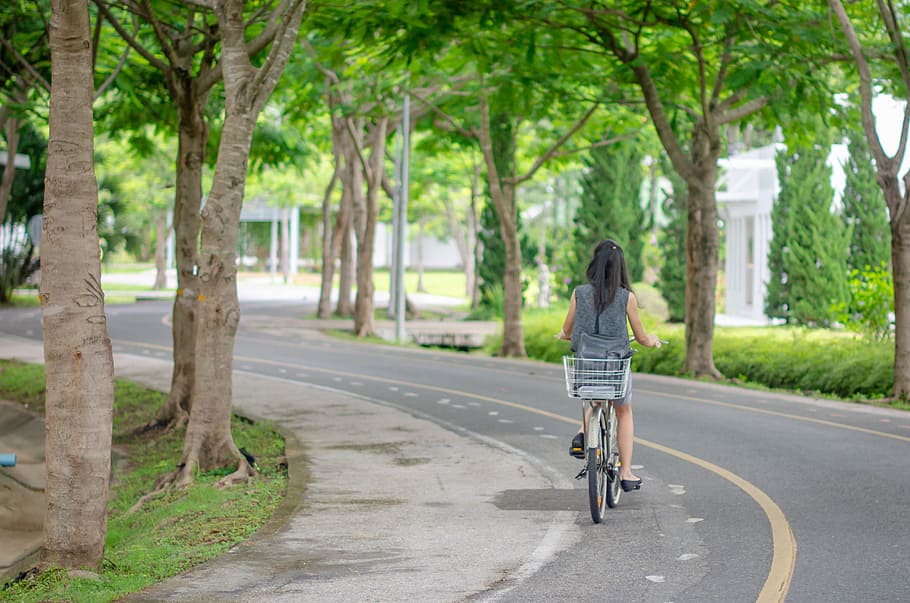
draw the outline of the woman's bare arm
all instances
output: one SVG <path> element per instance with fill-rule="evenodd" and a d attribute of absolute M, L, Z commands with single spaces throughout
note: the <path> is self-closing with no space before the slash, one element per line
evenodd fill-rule
<path fill-rule="evenodd" d="M 574 318 L 576 305 L 575 292 L 573 291 L 570 301 L 570 305 L 561 331 L 556 336 L 558 339 L 571 340 L 571 335 L 574 324 Z"/>
<path fill-rule="evenodd" d="M 655 335 L 647 333 L 643 325 L 639 314 L 637 300 L 634 294 L 630 292 L 627 303 L 626 311 L 631 328 L 637 342 L 647 347 L 660 347 L 661 344 L 659 338 Z"/>

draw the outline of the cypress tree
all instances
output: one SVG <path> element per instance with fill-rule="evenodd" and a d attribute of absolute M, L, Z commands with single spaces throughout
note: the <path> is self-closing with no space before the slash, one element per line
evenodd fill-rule
<path fill-rule="evenodd" d="M 781 184 L 781 189 L 773 205 L 771 213 L 772 231 L 772 238 L 769 244 L 768 260 L 769 278 L 767 285 L 764 306 L 765 314 L 770 318 L 778 318 L 790 323 L 790 290 L 787 272 L 785 268 L 785 256 L 788 252 L 787 243 L 790 237 L 790 206 L 793 199 L 794 190 L 783 186 L 790 164 L 789 158 L 786 152 L 780 151 L 775 155 L 775 161 L 778 179 Z"/>
<path fill-rule="evenodd" d="M 633 141 L 625 141 L 611 145 L 593 149 L 585 160 L 586 168 L 580 180 L 581 187 L 580 204 L 575 214 L 568 287 L 570 291 L 576 286 L 587 282 L 585 272 L 595 245 L 600 241 L 607 238 L 615 240 L 623 249 L 631 282 L 636 282 L 642 279 L 644 267 L 642 255 L 648 232 L 648 225 L 641 201 L 641 189 L 643 180 L 642 157 L 639 146 Z"/>
<path fill-rule="evenodd" d="M 829 151 L 828 144 L 820 143 L 811 147 L 799 148 L 778 162 L 781 187 L 780 197 L 787 203 L 783 232 L 774 231 L 774 237 L 785 233 L 785 238 L 777 242 L 780 250 L 781 280 L 786 286 L 786 318 L 798 324 L 817 326 L 827 326 L 836 319 L 835 305 L 845 302 L 848 298 L 846 286 L 847 272 L 846 268 L 849 234 L 840 216 L 832 213 L 833 190 L 830 183 L 831 169 L 826 162 Z"/>
<path fill-rule="evenodd" d="M 668 223 L 661 229 L 658 238 L 661 261 L 656 287 L 667 302 L 670 322 L 682 322 L 685 318 L 686 261 L 687 202 L 687 186 L 685 182 L 670 165 L 666 157 L 662 157 L 661 163 L 664 172 L 671 182 L 672 192 L 666 193 L 661 207 Z"/>
<path fill-rule="evenodd" d="M 849 271 L 854 269 L 860 272 L 867 268 L 877 268 L 883 264 L 890 265 L 891 249 L 891 239 L 888 213 L 881 189 L 876 181 L 876 171 L 864 132 L 860 128 L 848 132 L 848 147 L 849 157 L 844 167 L 846 180 L 843 196 L 843 216 L 848 227 L 852 227 L 852 231 L 847 262 Z"/>

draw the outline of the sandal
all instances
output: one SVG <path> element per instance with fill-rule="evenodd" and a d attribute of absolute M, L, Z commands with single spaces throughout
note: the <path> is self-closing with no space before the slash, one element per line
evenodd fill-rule
<path fill-rule="evenodd" d="M 584 432 L 579 432 L 573 437 L 569 452 L 570 456 L 577 458 L 584 458 L 585 454 L 584 445 Z"/>

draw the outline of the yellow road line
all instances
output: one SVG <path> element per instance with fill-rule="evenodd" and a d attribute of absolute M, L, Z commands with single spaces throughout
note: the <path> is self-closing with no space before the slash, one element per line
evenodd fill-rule
<path fill-rule="evenodd" d="M 712 463 L 678 450 L 636 437 L 636 443 L 670 455 L 712 472 L 739 488 L 757 503 L 767 517 L 771 527 L 772 547 L 772 558 L 769 572 L 757 599 L 757 603 L 778 602 L 785 600 L 792 579 L 796 555 L 796 542 L 789 524 L 780 507 L 760 488 L 730 471 Z M 235 356 L 235 360 L 346 376 L 352 378 L 366 379 L 391 384 L 435 391 L 453 396 L 467 397 L 528 412 L 575 425 L 579 420 L 522 404 L 478 394 L 436 386 L 383 377 L 372 376 L 333 369 L 326 369 L 280 361 L 276 361 L 240 356 Z M 163 346 L 122 342 L 164 349 L 170 349 Z"/>
<path fill-rule="evenodd" d="M 722 467 L 680 451 L 636 437 L 635 442 L 691 463 L 712 472 L 737 486 L 755 501 L 766 515 L 770 523 L 772 540 L 772 555 L 771 566 L 765 582 L 757 598 L 759 603 L 784 601 L 789 588 L 794 570 L 796 555 L 796 542 L 789 524 L 782 510 L 765 492 L 750 482 Z"/>
<path fill-rule="evenodd" d="M 757 413 L 780 417 L 854 431 L 910 442 L 910 437 L 875 430 L 831 421 L 753 407 L 743 405 L 700 398 L 651 390 L 636 388 L 636 392 L 685 400 Z"/>
<path fill-rule="evenodd" d="M 635 391 L 639 393 L 645 393 L 725 407 L 808 422 L 836 428 L 860 432 L 898 440 L 910 442 L 910 437 L 836 422 L 769 410 L 743 405 L 669 393 L 655 390 L 651 390 L 636 386 Z M 495 366 L 481 365 L 484 370 L 511 375 L 527 375 L 527 371 L 522 371 L 511 368 L 503 368 Z M 537 372 L 534 376 L 555 381 L 562 380 Z M 477 368 L 471 365 L 462 364 L 469 368 Z M 287 345 L 299 346 L 299 344 L 288 344 Z M 363 355 L 370 355 L 364 351 Z"/>

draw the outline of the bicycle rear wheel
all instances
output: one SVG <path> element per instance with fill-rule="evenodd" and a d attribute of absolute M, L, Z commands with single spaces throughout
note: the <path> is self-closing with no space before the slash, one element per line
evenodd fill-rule
<path fill-rule="evenodd" d="M 607 451 L 606 462 L 606 475 L 607 483 L 606 502 L 609 507 L 613 508 L 618 504 L 621 494 L 619 453 L 617 431 L 617 419 L 614 404 L 610 402 L 608 414 L 606 412 L 605 445 L 605 450 Z"/>
<path fill-rule="evenodd" d="M 602 523 L 609 499 L 608 483 L 607 441 L 607 424 L 606 415 L 600 407 L 592 412 L 588 427 L 587 470 L 590 512 L 594 523 Z"/>

